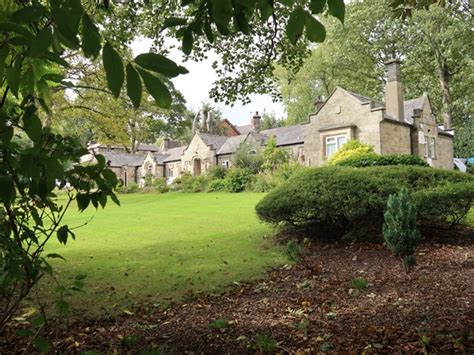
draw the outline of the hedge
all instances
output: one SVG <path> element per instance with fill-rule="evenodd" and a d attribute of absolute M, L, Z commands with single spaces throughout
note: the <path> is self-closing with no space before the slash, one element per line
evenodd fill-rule
<path fill-rule="evenodd" d="M 474 177 L 459 172 L 415 166 L 398 166 L 370 167 L 362 169 L 334 166 L 307 169 L 297 174 L 265 196 L 256 206 L 257 215 L 264 221 L 278 225 L 290 225 L 308 227 L 338 235 L 373 233 L 380 233 L 383 222 L 383 215 L 389 194 L 398 193 L 403 186 L 412 194 L 418 210 L 420 223 L 445 223 L 447 218 L 454 216 L 456 221 L 463 217 L 472 205 L 474 200 Z"/>
<path fill-rule="evenodd" d="M 338 161 L 334 164 L 339 166 L 356 167 L 383 166 L 396 165 L 414 165 L 427 167 L 429 165 L 421 157 L 409 154 L 403 155 L 378 155 L 374 153 L 365 154 L 349 157 L 343 160 Z"/>

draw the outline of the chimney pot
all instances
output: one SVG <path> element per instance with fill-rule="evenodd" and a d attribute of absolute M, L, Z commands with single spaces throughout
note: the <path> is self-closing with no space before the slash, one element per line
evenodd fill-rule
<path fill-rule="evenodd" d="M 255 114 L 252 118 L 251 124 L 253 129 L 257 132 L 259 132 L 261 127 L 261 116 L 260 116 L 258 111 L 257 110 Z"/>
<path fill-rule="evenodd" d="M 324 102 L 321 97 L 322 96 L 318 96 L 318 97 L 315 102 L 314 104 L 315 106 L 315 112 L 317 113 L 321 108 L 323 106 Z"/>
<path fill-rule="evenodd" d="M 170 139 L 167 137 L 165 137 L 163 141 L 163 149 L 164 151 L 168 151 L 169 147 Z"/>

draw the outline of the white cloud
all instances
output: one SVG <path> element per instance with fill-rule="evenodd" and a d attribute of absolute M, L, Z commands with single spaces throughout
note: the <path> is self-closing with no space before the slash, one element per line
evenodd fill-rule
<path fill-rule="evenodd" d="M 181 51 L 175 49 L 170 52 L 169 58 L 176 62 L 183 65 L 189 70 L 188 74 L 179 76 L 173 79 L 176 88 L 182 92 L 187 102 L 188 107 L 197 111 L 203 101 L 208 100 L 210 90 L 213 82 L 218 78 L 212 66 L 212 61 L 215 59 L 211 57 L 200 62 L 192 61 L 189 60 L 183 63 Z M 284 116 L 284 109 L 282 104 L 273 102 L 270 95 L 259 95 L 255 94 L 250 96 L 252 102 L 243 106 L 241 102 L 234 103 L 234 106 L 226 106 L 220 103 L 215 105 L 223 112 L 224 117 L 229 119 L 233 123 L 238 125 L 250 123 L 250 118 L 256 111 L 263 112 L 273 112 L 279 117 Z M 144 38 L 140 38 L 132 43 L 131 49 L 132 49 L 134 56 L 140 53 L 147 52 L 152 44 L 151 40 Z"/>

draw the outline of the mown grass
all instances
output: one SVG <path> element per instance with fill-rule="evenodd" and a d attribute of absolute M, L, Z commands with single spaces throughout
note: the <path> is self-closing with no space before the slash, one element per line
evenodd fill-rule
<path fill-rule="evenodd" d="M 195 294 L 217 292 L 234 283 L 262 276 L 269 267 L 284 263 L 285 259 L 281 249 L 273 244 L 270 237 L 271 229 L 258 221 L 253 208 L 263 195 L 254 193 L 231 194 L 227 193 L 197 194 L 169 193 L 165 194 L 142 194 L 120 195 L 121 207 L 110 204 L 103 210 L 89 209 L 82 213 L 72 210 L 68 212 L 65 222 L 71 227 L 88 224 L 76 230 L 77 237 L 65 246 L 53 241 L 49 246 L 46 253 L 58 253 L 66 258 L 66 262 L 55 258 L 53 264 L 60 282 L 68 286 L 77 274 L 87 274 L 85 281 L 85 292 L 76 294 L 71 298 L 72 305 L 91 314 L 106 311 L 131 309 L 138 303 L 164 303 L 185 298 Z M 46 293 L 51 301 L 56 298 L 50 282 L 44 281 L 39 292 Z"/>

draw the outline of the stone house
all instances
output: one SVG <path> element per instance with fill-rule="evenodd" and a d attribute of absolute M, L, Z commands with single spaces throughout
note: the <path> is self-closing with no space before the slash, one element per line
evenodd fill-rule
<path fill-rule="evenodd" d="M 403 100 L 403 86 L 400 76 L 400 62 L 396 60 L 387 61 L 387 83 L 384 102 L 379 102 L 338 87 L 333 91 L 325 101 L 316 101 L 315 112 L 310 115 L 308 122 L 297 125 L 261 130 L 261 118 L 258 112 L 251 118 L 250 125 L 236 126 L 225 119 L 222 123 L 224 134 L 195 133 L 190 143 L 186 146 L 178 146 L 179 143 L 165 139 L 158 149 L 145 145 L 134 155 L 112 152 L 104 152 L 109 165 L 127 185 L 131 180 L 142 184 L 145 175 L 149 174 L 156 178 L 164 177 L 171 181 L 184 173 L 199 175 L 207 173 L 213 166 L 218 165 L 228 168 L 232 166 L 233 155 L 244 143 L 250 147 L 249 154 L 256 153 L 262 149 L 270 137 L 274 137 L 278 146 L 287 151 L 293 160 L 308 166 L 324 166 L 326 159 L 349 140 L 355 139 L 373 146 L 375 151 L 380 154 L 412 154 L 423 157 L 432 167 L 453 169 L 453 131 L 444 129 L 436 123 L 429 98 L 425 95 L 415 99 Z"/>

